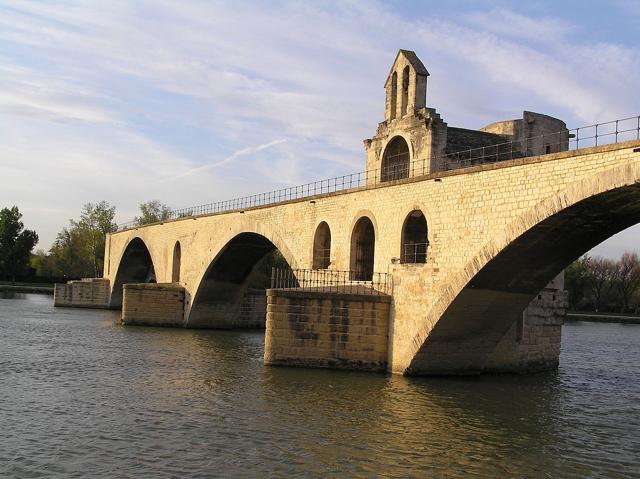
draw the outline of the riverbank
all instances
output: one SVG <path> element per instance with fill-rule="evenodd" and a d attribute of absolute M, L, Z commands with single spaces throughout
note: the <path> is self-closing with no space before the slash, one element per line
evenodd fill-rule
<path fill-rule="evenodd" d="M 6 284 L 0 284 L 0 293 L 26 293 L 33 294 L 54 295 L 54 288 L 51 286 L 38 286 L 15 284 L 16 285 Z"/>
<path fill-rule="evenodd" d="M 640 316 L 632 315 L 628 315 L 617 313 L 607 313 L 585 312 L 567 312 L 567 321 L 583 321 L 594 322 L 617 323 L 640 324 Z"/>

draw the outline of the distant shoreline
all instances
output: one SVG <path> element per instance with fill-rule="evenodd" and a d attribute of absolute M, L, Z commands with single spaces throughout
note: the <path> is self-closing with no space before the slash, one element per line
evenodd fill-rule
<path fill-rule="evenodd" d="M 14 285 L 0 285 L 0 292 L 26 293 L 33 294 L 54 295 L 54 287 L 36 286 Z"/>
<path fill-rule="evenodd" d="M 640 324 L 640 316 L 620 314 L 621 313 L 607 313 L 585 312 L 567 312 L 567 321 L 581 321 L 596 322 L 617 323 L 636 324 Z"/>

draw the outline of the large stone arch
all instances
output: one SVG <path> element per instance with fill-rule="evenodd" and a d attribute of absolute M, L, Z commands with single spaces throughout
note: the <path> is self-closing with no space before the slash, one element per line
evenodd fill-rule
<path fill-rule="evenodd" d="M 254 222 L 240 222 L 241 224 L 223 236 L 215 253 L 204 269 L 197 282 L 185 311 L 185 326 L 205 328 L 232 328 L 242 298 L 246 291 L 246 280 L 258 263 L 270 252 L 278 250 L 290 268 L 296 268 L 297 260 L 280 236 L 273 228 Z"/>
<path fill-rule="evenodd" d="M 122 285 L 129 283 L 135 283 L 156 282 L 156 264 L 153 259 L 151 252 L 145 241 L 139 236 L 134 236 L 128 242 L 119 259 L 111 296 L 110 307 L 119 310 L 122 306 Z"/>
<path fill-rule="evenodd" d="M 411 341 L 405 343 L 410 351 L 398 352 L 397 357 L 410 359 L 408 364 L 398 360 L 392 369 L 407 374 L 439 374 L 480 372 L 493 348 L 518 316 L 541 289 L 570 263 L 609 237 L 635 224 L 640 222 L 640 164 L 628 164 L 608 169 L 593 176 L 570 184 L 564 189 L 546 198 L 515 219 L 480 249 L 461 271 L 450 278 Z"/>

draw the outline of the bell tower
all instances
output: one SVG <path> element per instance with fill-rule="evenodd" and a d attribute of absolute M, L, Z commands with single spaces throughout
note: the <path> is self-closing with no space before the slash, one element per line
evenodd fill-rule
<path fill-rule="evenodd" d="M 413 51 L 399 49 L 384 85 L 386 94 L 384 121 L 379 124 L 375 136 L 364 141 L 367 158 L 367 182 L 372 183 L 400 180 L 418 174 L 426 174 L 443 169 L 441 163 L 447 140 L 447 125 L 433 108 L 427 108 L 426 103 L 427 78 L 429 74 L 424 65 Z"/>
<path fill-rule="evenodd" d="M 427 79 L 429 73 L 423 64 L 413 51 L 400 49 L 398 53 L 385 83 L 386 96 L 385 117 L 387 121 L 401 118 L 414 113 L 416 109 L 426 108 L 426 97 Z"/>

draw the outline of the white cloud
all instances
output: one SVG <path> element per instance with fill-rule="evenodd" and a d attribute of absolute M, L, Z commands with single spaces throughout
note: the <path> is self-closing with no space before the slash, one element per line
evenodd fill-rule
<path fill-rule="evenodd" d="M 84 202 L 105 199 L 117 205 L 121 220 L 134 216 L 139 203 L 153 197 L 177 207 L 263 191 L 293 182 L 305 182 L 364 168 L 363 139 L 372 135 L 383 114 L 383 85 L 389 66 L 398 48 L 415 49 L 430 71 L 428 100 L 452 126 L 478 127 L 496 120 L 519 116 L 524 108 L 561 117 L 573 125 L 635 114 L 640 108 L 636 92 L 640 77 L 640 55 L 638 46 L 590 42 L 579 25 L 549 17 L 535 18 L 513 10 L 502 9 L 447 18 L 424 15 L 408 19 L 379 3 L 354 1 L 336 4 L 314 3 L 216 3 L 116 0 L 108 2 L 76 3 L 6 2 L 0 9 L 0 100 L 2 147 L 0 151 L 0 204 L 15 203 L 33 211 L 45 248 L 69 217 L 75 216 Z"/>

